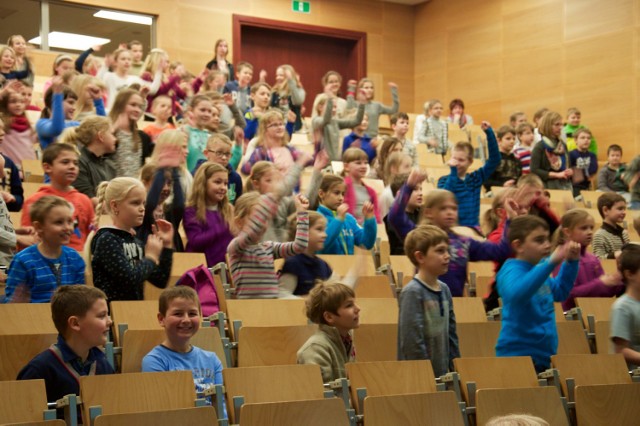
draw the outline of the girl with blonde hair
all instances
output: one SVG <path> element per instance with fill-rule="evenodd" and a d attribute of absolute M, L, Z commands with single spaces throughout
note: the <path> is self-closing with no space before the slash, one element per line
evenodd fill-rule
<path fill-rule="evenodd" d="M 300 77 L 291 65 L 285 64 L 279 66 L 276 70 L 276 82 L 272 88 L 271 106 L 278 108 L 286 115 L 290 110 L 297 115 L 294 123 L 294 131 L 300 130 L 302 126 L 301 108 L 305 100 L 306 94 L 301 82 Z"/>

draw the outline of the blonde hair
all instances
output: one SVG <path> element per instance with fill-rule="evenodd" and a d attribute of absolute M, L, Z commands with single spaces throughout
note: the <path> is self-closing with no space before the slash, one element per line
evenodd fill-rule
<path fill-rule="evenodd" d="M 263 114 L 259 121 L 257 136 L 257 146 L 264 146 L 264 141 L 268 126 L 274 121 L 279 120 L 285 122 L 285 118 L 282 112 L 276 109 L 272 109 Z M 284 135 L 281 141 L 281 146 L 286 146 L 289 141 L 289 137 L 287 132 L 284 132 Z"/>
<path fill-rule="evenodd" d="M 58 196 L 48 195 L 40 198 L 29 207 L 29 217 L 32 223 L 35 222 L 44 223 L 48 214 L 53 208 L 62 206 L 69 208 L 73 213 L 73 206 L 66 200 Z"/>
<path fill-rule="evenodd" d="M 284 96 L 289 96 L 291 92 L 287 79 L 285 78 L 281 84 L 276 83 L 273 87 L 273 92 L 279 93 L 281 97 Z M 292 78 L 296 81 L 298 87 L 302 89 L 302 84 L 301 84 L 299 76 L 295 70 L 294 67 L 288 64 L 284 64 L 277 67 L 284 71 L 288 70 L 291 74 Z"/>
<path fill-rule="evenodd" d="M 160 63 L 164 58 L 168 58 L 168 54 L 162 49 L 158 48 L 155 48 L 150 51 L 145 60 L 142 67 L 143 72 L 148 72 L 154 75 L 158 70 Z"/>
<path fill-rule="evenodd" d="M 0 57 L 5 53 L 3 52 L 8 51 L 13 55 L 14 61 L 14 65 L 12 69 L 13 70 L 17 69 L 16 68 L 17 62 L 17 57 L 15 51 L 12 47 L 8 46 L 5 45 L 5 46 L 0 47 Z"/>
<path fill-rule="evenodd" d="M 93 104 L 93 99 L 87 95 L 87 87 L 90 85 L 94 85 L 98 87 L 103 86 L 104 88 L 102 81 L 88 74 L 79 74 L 71 81 L 70 86 L 71 90 L 78 96 L 76 112 L 74 114 L 74 119 L 76 119 L 85 112 L 85 109 L 90 109 L 95 112 L 95 108 Z"/>
<path fill-rule="evenodd" d="M 554 247 L 562 245 L 568 240 L 564 232 L 565 229 L 571 231 L 577 226 L 589 220 L 594 221 L 593 217 L 585 210 L 576 208 L 568 211 L 561 217 L 560 223 L 553 236 Z"/>
<path fill-rule="evenodd" d="M 424 103 L 423 107 L 424 109 L 425 114 L 429 114 L 430 110 L 436 105 L 439 104 L 443 105 L 442 104 L 438 99 L 431 99 Z"/>
<path fill-rule="evenodd" d="M 154 150 L 151 156 L 151 161 L 157 163 L 162 152 L 164 150 L 170 147 L 181 148 L 186 141 L 187 143 L 187 134 L 181 130 L 173 129 L 168 129 L 161 132 L 156 141 Z M 184 163 L 179 166 L 183 173 L 190 173 L 186 167 L 186 163 Z"/>
<path fill-rule="evenodd" d="M 144 191 L 144 187 L 141 181 L 137 179 L 128 177 L 119 177 L 109 181 L 101 182 L 97 188 L 96 193 L 98 201 L 95 208 L 95 220 L 94 225 L 96 229 L 98 228 L 100 217 L 103 213 L 113 215 L 111 208 L 111 201 L 120 202 L 126 199 L 134 188 L 142 188 Z"/>
<path fill-rule="evenodd" d="M 266 161 L 258 161 L 252 166 L 249 177 L 246 181 L 245 186 L 247 192 L 257 190 L 255 186 L 254 181 L 259 181 L 268 173 L 277 170 L 274 164 L 270 162 Z"/>
<path fill-rule="evenodd" d="M 377 163 L 375 168 L 378 175 L 380 177 L 384 176 L 384 168 L 388 158 L 393 149 L 397 144 L 402 146 L 402 142 L 398 138 L 392 137 L 384 137 L 384 139 L 376 159 Z"/>
<path fill-rule="evenodd" d="M 549 423 L 545 420 L 539 417 L 534 416 L 527 414 L 509 414 L 509 415 L 493 417 L 484 425 L 487 426 L 549 426 Z"/>
<path fill-rule="evenodd" d="M 319 115 L 321 115 L 321 111 L 322 109 L 329 99 L 329 95 L 322 93 L 324 94 L 321 94 L 317 97 L 316 110 L 315 112 Z"/>
<path fill-rule="evenodd" d="M 515 188 L 506 188 L 494 194 L 492 202 L 491 208 L 485 212 L 482 218 L 482 229 L 486 236 L 487 235 L 497 229 L 502 219 L 497 212 L 497 208 L 504 208 L 504 203 L 505 199 L 515 194 L 516 190 Z"/>
<path fill-rule="evenodd" d="M 538 125 L 538 130 L 541 135 L 555 141 L 559 140 L 557 136 L 553 135 L 553 131 L 552 131 L 554 123 L 558 122 L 558 121 L 562 122 L 562 117 L 559 113 L 552 111 L 547 111 L 542 117 Z"/>
<path fill-rule="evenodd" d="M 255 191 L 245 193 L 237 199 L 234 208 L 235 215 L 235 219 L 242 219 L 248 216 L 254 206 L 258 204 L 261 196 L 261 194 Z"/>
<path fill-rule="evenodd" d="M 407 159 L 411 162 L 411 157 L 403 152 L 393 152 L 388 158 L 384 166 L 382 178 L 385 184 L 386 185 L 390 185 L 393 178 L 391 175 L 391 169 L 394 167 L 399 168 L 403 161 Z"/>
<path fill-rule="evenodd" d="M 456 205 L 458 204 L 455 195 L 451 192 L 447 190 L 441 189 L 433 189 L 428 192 L 424 200 L 423 207 L 423 211 L 426 212 L 432 209 L 440 209 L 443 204 L 447 201 L 452 200 Z M 421 224 L 431 224 L 430 220 L 426 217 L 422 220 Z"/>
<path fill-rule="evenodd" d="M 208 201 L 207 194 L 207 184 L 209 179 L 216 173 L 224 173 L 228 176 L 228 170 L 223 166 L 219 164 L 211 162 L 204 162 L 197 170 L 189 198 L 188 197 L 187 207 L 195 207 L 197 219 L 202 223 L 206 223 L 206 214 Z M 227 196 L 218 205 L 218 211 L 227 225 L 229 225 L 233 210 Z"/>
<path fill-rule="evenodd" d="M 93 142 L 98 134 L 102 132 L 108 132 L 111 126 L 111 122 L 107 117 L 99 116 L 91 116 L 82 121 L 79 126 L 66 129 L 59 141 L 60 142 L 75 145 L 82 144 L 80 145 L 88 146 Z"/>

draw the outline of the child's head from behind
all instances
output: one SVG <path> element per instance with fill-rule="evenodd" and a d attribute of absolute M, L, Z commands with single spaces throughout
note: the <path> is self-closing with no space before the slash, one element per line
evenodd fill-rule
<path fill-rule="evenodd" d="M 640 216 L 636 216 L 633 221 L 633 226 L 636 233 L 640 234 Z"/>
<path fill-rule="evenodd" d="M 401 152 L 393 152 L 387 159 L 384 166 L 383 180 L 387 183 L 390 183 L 396 175 L 402 174 L 406 174 L 410 173 L 412 166 L 412 158 L 408 155 Z"/>
<path fill-rule="evenodd" d="M 623 151 L 621 145 L 613 144 L 608 147 L 607 152 L 607 156 L 608 164 L 612 166 L 617 167 L 621 164 L 622 160 Z"/>
<path fill-rule="evenodd" d="M 228 190 L 228 170 L 223 166 L 219 164 L 211 162 L 205 162 L 197 169 L 194 180 L 191 192 L 187 205 L 196 208 L 196 216 L 201 222 L 206 223 L 206 215 L 207 207 L 211 207 L 216 206 L 220 214 L 227 223 L 230 219 L 231 209 L 227 194 Z"/>
<path fill-rule="evenodd" d="M 533 122 L 536 127 L 539 127 L 539 123 L 541 119 L 549 110 L 548 108 L 544 107 L 536 111 L 535 112 L 533 116 Z"/>
<path fill-rule="evenodd" d="M 367 173 L 369 162 L 368 156 L 366 152 L 359 148 L 348 148 L 343 154 L 342 159 L 344 166 L 344 173 L 353 178 L 361 179 L 365 177 Z"/>
<path fill-rule="evenodd" d="M 506 216 L 506 211 L 504 207 L 504 203 L 507 198 L 513 197 L 517 190 L 514 188 L 504 188 L 494 193 L 492 201 L 491 208 L 483 214 L 482 227 L 486 235 L 497 229 L 500 223 Z"/>
<path fill-rule="evenodd" d="M 529 215 L 517 216 L 512 221 L 508 233 L 508 239 L 517 259 L 523 260 L 535 265 L 543 258 L 549 255 L 551 250 L 551 243 L 549 237 L 549 226 L 544 220 L 537 216 Z"/>
<path fill-rule="evenodd" d="M 61 246 L 69 243 L 72 234 L 74 230 L 73 208 L 71 204 L 61 197 L 51 195 L 42 197 L 32 204 L 29 209 L 29 216 L 39 238 L 44 242 L 52 246 Z"/>
<path fill-rule="evenodd" d="M 512 114 L 511 114 L 509 123 L 511 127 L 516 128 L 523 124 L 527 122 L 526 114 L 523 112 L 519 111 Z"/>
<path fill-rule="evenodd" d="M 549 423 L 545 420 L 539 417 L 526 414 L 509 414 L 509 415 L 494 417 L 490 419 L 484 426 L 549 426 Z"/>
<path fill-rule="evenodd" d="M 164 95 L 160 95 L 155 98 L 152 103 L 152 112 L 155 117 L 159 120 L 166 121 L 171 117 L 172 113 L 172 100 L 170 96 Z"/>
<path fill-rule="evenodd" d="M 350 329 L 359 328 L 359 313 L 360 309 L 355 302 L 355 294 L 353 289 L 341 283 L 320 282 L 311 290 L 306 301 L 306 315 L 311 322 L 336 327 L 342 335 L 346 335 Z"/>
<path fill-rule="evenodd" d="M 250 216 L 256 206 L 259 204 L 261 195 L 260 193 L 253 191 L 244 193 L 236 200 L 234 207 L 234 225 L 236 230 L 241 230 Z"/>
<path fill-rule="evenodd" d="M 582 152 L 587 152 L 589 148 L 591 141 L 592 136 L 591 131 L 586 128 L 580 128 L 573 133 L 577 149 Z"/>
<path fill-rule="evenodd" d="M 225 167 L 229 164 L 233 144 L 229 137 L 220 133 L 215 133 L 208 138 L 206 147 L 204 153 L 208 160 L 209 161 L 219 164 Z"/>
<path fill-rule="evenodd" d="M 426 196 L 423 208 L 424 215 L 428 222 L 442 229 L 447 230 L 456 225 L 458 218 L 458 205 L 454 194 L 447 190 L 435 189 L 428 192 Z"/>
<path fill-rule="evenodd" d="M 432 225 L 419 225 L 407 235 L 404 244 L 405 253 L 413 264 L 417 267 L 420 272 L 426 273 L 432 276 L 438 276 L 447 272 L 450 258 L 449 251 L 449 238 L 446 232 L 440 228 Z"/>
<path fill-rule="evenodd" d="M 581 113 L 579 109 L 574 107 L 568 109 L 567 114 L 567 123 L 572 126 L 578 126 L 580 125 L 581 117 Z"/>
<path fill-rule="evenodd" d="M 612 224 L 618 224 L 623 222 L 626 216 L 626 207 L 627 209 L 626 201 L 622 195 L 612 192 L 605 192 L 598 198 L 597 205 L 598 211 L 605 222 Z"/>
<path fill-rule="evenodd" d="M 640 275 L 638 272 L 640 269 L 640 245 L 631 243 L 633 244 L 626 244 L 622 249 L 617 261 L 619 270 L 622 275 L 624 281 L 627 286 L 632 285 L 637 289 L 640 284 Z"/>
<path fill-rule="evenodd" d="M 399 112 L 391 117 L 390 122 L 392 130 L 393 128 L 394 134 L 398 137 L 405 137 L 405 136 L 409 130 L 409 118 L 408 114 L 403 112 Z"/>
<path fill-rule="evenodd" d="M 180 346 L 188 343 L 191 338 L 196 334 L 200 327 L 201 317 L 201 311 L 199 299 L 197 293 L 190 287 L 179 285 L 165 289 L 160 295 L 159 302 L 158 322 L 165 330 L 166 337 L 170 344 Z"/>
<path fill-rule="evenodd" d="M 57 288 L 51 300 L 51 309 L 53 322 L 58 332 L 67 341 L 73 338 L 81 342 L 85 347 L 97 347 L 106 345 L 109 330 L 112 323 L 109 316 L 105 293 L 99 289 L 84 285 L 65 285 Z"/>
<path fill-rule="evenodd" d="M 525 146 L 531 146 L 535 139 L 534 129 L 532 125 L 526 122 L 519 124 L 516 128 L 516 135 L 521 144 Z"/>
<path fill-rule="evenodd" d="M 441 117 L 443 111 L 443 107 L 440 101 L 436 99 L 431 99 L 424 104 L 424 110 L 426 115 L 438 119 Z"/>
<path fill-rule="evenodd" d="M 79 145 L 90 146 L 95 150 L 94 154 L 99 155 L 95 152 L 114 153 L 116 149 L 117 140 L 110 121 L 107 117 L 99 116 L 90 116 L 83 120 L 79 126 L 66 129 L 58 142 L 64 142 L 73 145 Z"/>
<path fill-rule="evenodd" d="M 454 146 L 451 153 L 451 158 L 456 161 L 458 175 L 465 175 L 473 162 L 474 148 L 469 142 L 464 141 L 462 142 L 457 142 Z"/>
<path fill-rule="evenodd" d="M 246 191 L 256 191 L 261 194 L 269 193 L 274 183 L 281 178 L 281 174 L 278 171 L 274 163 L 266 161 L 257 161 L 252 167 L 249 177 L 246 182 Z"/>
<path fill-rule="evenodd" d="M 322 205 L 331 210 L 336 210 L 344 201 L 344 197 L 346 189 L 346 186 L 343 178 L 332 174 L 325 174 L 322 179 L 318 193 L 318 197 Z"/>
<path fill-rule="evenodd" d="M 65 143 L 55 143 L 50 145 L 42 152 L 42 164 L 44 172 L 48 174 L 51 180 L 52 184 L 64 187 L 70 186 L 77 178 L 79 171 L 78 160 L 79 162 L 79 156 L 77 148 L 73 145 Z"/>
<path fill-rule="evenodd" d="M 499 148 L 502 153 L 511 153 L 515 144 L 515 140 L 516 132 L 514 128 L 510 126 L 502 126 L 498 129 L 497 134 L 498 144 Z"/>
<path fill-rule="evenodd" d="M 186 160 L 188 153 L 188 138 L 186 133 L 180 130 L 174 129 L 169 129 L 163 131 L 159 136 L 157 140 L 151 157 L 151 161 L 158 162 L 164 157 L 169 156 L 179 156 L 180 160 L 180 164 L 183 168 L 186 164 Z"/>
<path fill-rule="evenodd" d="M 557 247 L 568 241 L 573 241 L 578 243 L 583 247 L 588 246 L 592 241 L 595 224 L 593 217 L 586 211 L 582 209 L 572 209 L 565 213 L 562 217 L 558 228 L 554 236 L 554 242 Z"/>
<path fill-rule="evenodd" d="M 103 212 L 109 214 L 112 218 L 114 225 L 122 229 L 129 230 L 141 225 L 144 217 L 146 197 L 146 192 L 142 182 L 136 179 L 128 177 L 119 177 L 107 182 L 101 182 L 97 189 L 96 222 L 98 221 L 100 216 Z"/>
<path fill-rule="evenodd" d="M 326 238 L 326 229 L 327 221 L 324 216 L 316 211 L 312 210 L 308 212 L 309 218 L 309 239 L 307 248 L 307 252 L 314 253 L 323 249 Z M 292 215 L 289 224 L 289 240 L 294 241 L 297 228 L 297 219 L 295 215 Z"/>

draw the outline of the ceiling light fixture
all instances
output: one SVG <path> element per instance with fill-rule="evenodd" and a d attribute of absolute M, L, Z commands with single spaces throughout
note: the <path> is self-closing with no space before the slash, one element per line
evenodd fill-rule
<path fill-rule="evenodd" d="M 119 21 L 134 23 L 148 26 L 152 25 L 152 17 L 150 16 L 120 12 L 101 10 L 93 15 L 95 17 Z"/>
<path fill-rule="evenodd" d="M 48 43 L 49 47 L 83 51 L 92 46 L 99 45 L 103 45 L 109 43 L 111 39 L 102 38 L 70 33 L 53 31 L 48 34 Z M 41 45 L 42 42 L 40 36 L 28 40 L 28 42 L 37 45 Z"/>

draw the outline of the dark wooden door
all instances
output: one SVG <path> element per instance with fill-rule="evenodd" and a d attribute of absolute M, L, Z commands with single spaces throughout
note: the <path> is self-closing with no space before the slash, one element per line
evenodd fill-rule
<path fill-rule="evenodd" d="M 254 66 L 254 81 L 258 80 L 260 70 L 265 69 L 268 73 L 267 82 L 272 85 L 275 81 L 275 72 L 278 65 L 291 64 L 301 77 L 302 84 L 307 94 L 304 105 L 306 109 L 304 116 L 310 116 L 314 97 L 323 91 L 321 78 L 328 70 L 338 71 L 344 77 L 341 92 L 342 97 L 346 97 L 347 81 L 352 78 L 358 80 L 366 75 L 366 34 L 355 32 L 248 17 L 234 16 L 234 62 L 247 61 Z"/>

